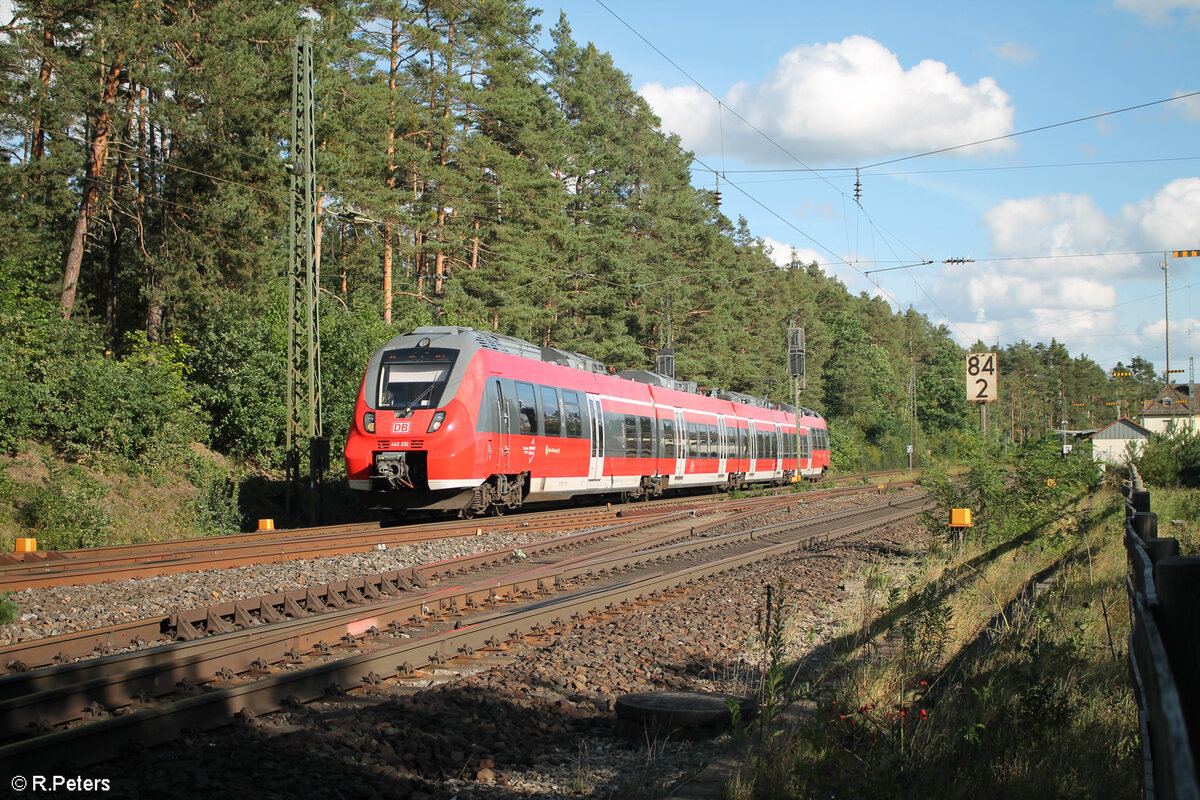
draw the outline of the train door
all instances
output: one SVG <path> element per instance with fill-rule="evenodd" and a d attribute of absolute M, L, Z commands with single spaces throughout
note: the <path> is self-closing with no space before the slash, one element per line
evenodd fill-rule
<path fill-rule="evenodd" d="M 746 457 L 749 463 L 747 473 L 751 474 L 755 472 L 757 467 L 755 461 L 757 457 L 757 443 L 756 426 L 755 421 L 751 420 L 747 423 L 749 428 L 748 437 L 749 450 Z"/>
<path fill-rule="evenodd" d="M 677 448 L 676 446 L 675 472 L 675 476 L 682 479 L 685 473 L 686 467 L 688 440 L 686 425 L 683 416 L 683 411 L 675 408 L 674 412 Z"/>
<path fill-rule="evenodd" d="M 725 417 L 718 417 L 718 422 L 717 426 L 718 434 L 717 455 L 719 460 L 718 465 L 718 475 L 724 475 L 727 470 L 728 448 L 728 434 Z"/>
<path fill-rule="evenodd" d="M 603 477 L 604 445 L 604 419 L 599 396 L 590 393 L 586 395 L 589 420 L 589 430 L 591 443 L 589 468 L 588 477 L 589 481 L 598 481 Z"/>
<path fill-rule="evenodd" d="M 502 381 L 498 379 L 492 379 L 492 394 L 496 404 L 495 410 L 497 423 L 497 448 L 493 459 L 494 474 L 509 474 L 509 456 L 511 445 L 511 409 L 503 389 Z"/>
<path fill-rule="evenodd" d="M 775 458 L 773 469 L 773 474 L 776 479 L 782 478 L 783 468 L 783 449 L 782 430 L 779 425 L 775 425 L 772 438 Z"/>

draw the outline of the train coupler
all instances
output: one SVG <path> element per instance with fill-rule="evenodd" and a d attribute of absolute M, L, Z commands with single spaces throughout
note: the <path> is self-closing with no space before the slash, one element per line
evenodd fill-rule
<path fill-rule="evenodd" d="M 410 489 L 414 488 L 410 480 L 410 469 L 407 463 L 405 452 L 380 452 L 375 454 L 374 461 L 376 476 L 385 478 L 393 489 L 398 489 L 402 486 Z"/>

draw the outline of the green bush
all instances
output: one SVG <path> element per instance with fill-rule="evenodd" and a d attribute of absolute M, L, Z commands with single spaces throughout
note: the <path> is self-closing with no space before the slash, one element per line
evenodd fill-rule
<path fill-rule="evenodd" d="M 188 504 L 190 516 L 187 525 L 195 535 L 208 536 L 239 532 L 241 520 L 238 508 L 239 485 L 225 470 L 210 458 L 196 453 L 188 455 L 186 474 L 188 479 L 198 490 Z"/>
<path fill-rule="evenodd" d="M 214 300 L 203 319 L 194 326 L 189 341 L 191 349 L 187 357 L 189 379 L 201 407 L 212 421 L 209 445 L 217 451 L 246 459 L 264 467 L 283 467 L 284 457 L 287 345 L 286 303 L 281 301 L 267 307 L 249 298 L 229 293 Z"/>
<path fill-rule="evenodd" d="M 56 468 L 49 464 L 50 474 L 28 492 L 25 498 L 17 503 L 17 521 L 38 539 L 40 549 L 55 550 L 102 546 L 110 543 L 112 534 L 112 521 L 104 502 L 106 495 L 104 488 L 79 467 Z"/>
<path fill-rule="evenodd" d="M 57 304 L 43 268 L 0 260 L 0 326 L 5 332 L 0 345 L 0 451 L 14 453 L 21 439 L 45 441 L 66 458 L 106 466 L 128 461 L 144 471 L 182 458 L 189 443 L 204 434 L 204 419 L 192 400 L 182 367 L 186 351 L 177 337 L 164 344 L 150 344 L 142 333 L 125 340 L 123 358 L 106 352 L 101 324 L 78 313 L 65 323 L 58 314 Z"/>
<path fill-rule="evenodd" d="M 1152 486 L 1200 488 L 1200 433 L 1189 429 L 1167 434 L 1155 434 L 1151 436 L 1135 463 L 1144 481 Z"/>

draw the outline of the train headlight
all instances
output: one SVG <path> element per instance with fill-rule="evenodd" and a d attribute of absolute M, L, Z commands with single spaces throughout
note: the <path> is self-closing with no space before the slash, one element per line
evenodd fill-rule
<path fill-rule="evenodd" d="M 368 433 L 374 434 L 376 430 L 376 421 L 374 412 L 365 412 L 363 416 L 363 428 Z"/>
<path fill-rule="evenodd" d="M 441 426 L 445 418 L 445 411 L 436 411 L 433 417 L 427 432 L 432 433 L 436 432 Z"/>

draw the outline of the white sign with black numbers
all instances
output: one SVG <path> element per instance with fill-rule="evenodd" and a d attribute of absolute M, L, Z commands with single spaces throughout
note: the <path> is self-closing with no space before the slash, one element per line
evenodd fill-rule
<path fill-rule="evenodd" d="M 977 403 L 992 403 L 998 399 L 998 380 L 997 353 L 973 353 L 966 356 L 966 379 L 967 401 Z"/>

